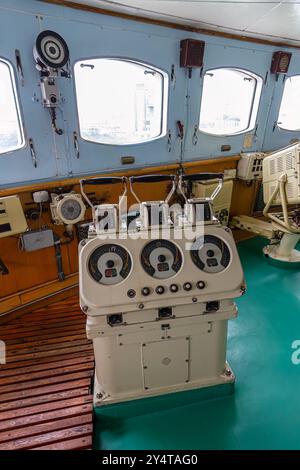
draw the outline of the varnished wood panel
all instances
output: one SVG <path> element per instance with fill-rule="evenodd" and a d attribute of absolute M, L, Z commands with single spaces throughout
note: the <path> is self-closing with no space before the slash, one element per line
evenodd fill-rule
<path fill-rule="evenodd" d="M 91 387 L 94 371 L 94 360 L 91 342 L 87 339 L 84 331 L 86 318 L 80 310 L 76 296 L 45 308 L 38 309 L 30 314 L 14 320 L 1 328 L 7 351 L 7 365 L 0 365 L 0 450 L 12 450 L 42 448 L 66 450 L 88 448 L 92 447 L 92 402 Z M 28 327 L 31 327 L 31 337 L 28 339 Z M 55 331 L 57 336 L 47 333 Z M 47 328 L 52 325 L 55 329 Z"/>

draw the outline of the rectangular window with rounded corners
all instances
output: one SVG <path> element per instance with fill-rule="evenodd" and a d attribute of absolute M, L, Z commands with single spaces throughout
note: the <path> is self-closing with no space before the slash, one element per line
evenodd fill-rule
<path fill-rule="evenodd" d="M 16 90 L 12 66 L 5 60 L 0 58 L 0 154 L 5 153 L 19 149 L 24 146 L 24 136 L 21 121 L 19 106 L 18 104 Z"/>
<path fill-rule="evenodd" d="M 166 135 L 168 88 L 168 76 L 165 72 L 145 64 L 123 59 L 101 58 L 80 61 L 75 64 L 74 70 L 80 134 L 83 139 L 101 144 L 122 145 L 136 144 L 153 140 Z"/>
<path fill-rule="evenodd" d="M 256 120 L 263 81 L 260 77 L 250 72 L 244 70 L 232 68 L 220 68 L 207 71 L 204 76 L 200 115 L 199 130 L 205 133 L 215 135 L 232 135 L 244 133 L 254 128 Z"/>
<path fill-rule="evenodd" d="M 300 75 L 295 76 L 291 76 L 286 79 L 282 98 L 278 118 L 277 123 L 278 127 L 284 130 L 295 131 L 300 131 L 300 116 L 299 112 L 300 96 Z"/>

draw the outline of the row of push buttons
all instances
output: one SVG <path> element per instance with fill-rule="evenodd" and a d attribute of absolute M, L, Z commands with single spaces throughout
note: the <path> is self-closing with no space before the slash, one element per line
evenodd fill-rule
<path fill-rule="evenodd" d="M 160 285 L 155 288 L 155 290 L 156 294 L 160 295 L 164 294 L 167 290 L 164 286 Z M 189 282 L 185 282 L 182 287 L 186 291 L 190 291 L 194 288 L 193 283 Z M 141 289 L 141 293 L 143 296 L 147 296 L 151 294 L 151 289 L 148 287 L 144 287 Z M 173 293 L 179 292 L 178 291 L 180 287 L 180 286 L 176 284 L 171 284 L 169 288 L 169 290 Z M 196 283 L 196 287 L 201 290 L 205 288 L 205 282 L 203 281 L 199 281 Z M 128 297 L 131 298 L 135 297 L 136 293 L 136 291 L 132 289 L 129 289 L 127 293 Z"/>

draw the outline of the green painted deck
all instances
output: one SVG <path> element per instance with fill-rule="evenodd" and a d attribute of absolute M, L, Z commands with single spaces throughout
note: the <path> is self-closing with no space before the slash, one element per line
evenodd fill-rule
<path fill-rule="evenodd" d="M 248 289 L 244 297 L 238 299 L 239 315 L 236 320 L 230 321 L 228 351 L 228 360 L 236 375 L 235 394 L 216 399 L 208 399 L 197 401 L 196 395 L 176 394 L 176 403 L 170 407 L 169 396 L 164 397 L 165 403 L 161 400 L 159 407 L 152 403 L 152 399 L 145 400 L 132 414 L 116 409 L 115 414 L 124 412 L 123 417 L 108 419 L 96 411 L 95 436 L 95 449 L 149 449 L 153 450 L 180 449 L 300 449 L 300 365 L 292 364 L 292 342 L 300 339 L 300 270 L 292 270 L 273 266 L 264 259 L 261 249 L 267 240 L 257 237 L 239 244 L 239 250 L 245 273 Z"/>

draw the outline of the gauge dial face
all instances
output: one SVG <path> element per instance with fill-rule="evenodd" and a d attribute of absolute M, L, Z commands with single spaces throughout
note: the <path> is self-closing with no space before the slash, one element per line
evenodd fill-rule
<path fill-rule="evenodd" d="M 215 236 L 211 235 L 205 235 L 204 238 L 200 238 L 195 240 L 193 244 L 191 252 L 191 256 L 192 260 L 197 267 L 201 270 L 208 273 L 217 273 L 221 272 L 226 269 L 230 262 L 231 257 L 229 249 L 226 243 L 221 239 Z"/>
<path fill-rule="evenodd" d="M 131 257 L 127 250 L 116 244 L 105 244 L 107 245 L 102 245 L 94 250 L 91 254 L 88 261 L 88 267 L 91 277 L 97 282 L 104 285 L 114 285 L 119 283 L 125 279 L 130 273 L 132 264 Z"/>
<path fill-rule="evenodd" d="M 175 275 L 180 269 L 182 265 L 182 256 L 178 247 L 173 243 L 167 240 L 159 239 L 149 242 L 143 249 L 141 255 L 141 263 L 146 273 L 155 278 L 160 279 L 166 279 Z"/>
<path fill-rule="evenodd" d="M 73 199 L 69 199 L 65 201 L 64 201 L 61 206 L 61 213 L 64 218 L 64 219 L 72 221 L 80 217 L 81 211 L 81 206 L 79 202 L 77 200 Z"/>

